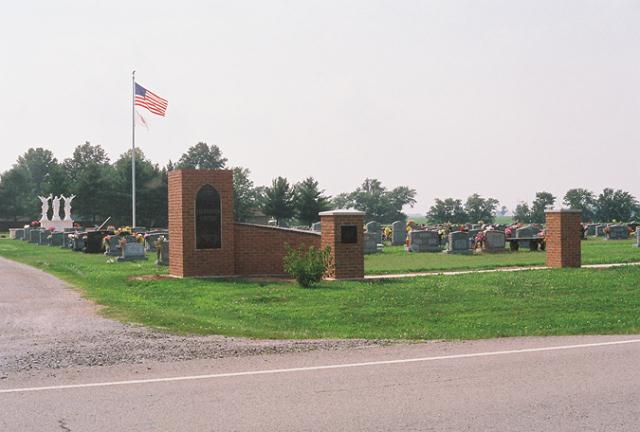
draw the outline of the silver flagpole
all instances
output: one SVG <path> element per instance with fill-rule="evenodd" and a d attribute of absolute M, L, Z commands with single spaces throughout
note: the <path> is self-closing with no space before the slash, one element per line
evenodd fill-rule
<path fill-rule="evenodd" d="M 136 227 L 136 171 L 135 164 L 136 160 L 135 151 L 135 69 L 132 73 L 133 92 L 132 97 L 132 227 Z"/>

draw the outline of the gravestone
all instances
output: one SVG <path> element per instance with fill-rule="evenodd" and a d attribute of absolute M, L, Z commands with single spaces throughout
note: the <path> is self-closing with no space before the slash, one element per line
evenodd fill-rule
<path fill-rule="evenodd" d="M 61 248 L 71 248 L 72 246 L 72 237 L 74 234 L 70 232 L 64 232 Z"/>
<path fill-rule="evenodd" d="M 40 229 L 31 229 L 29 233 L 29 243 L 32 243 L 37 244 L 39 241 L 39 233 Z"/>
<path fill-rule="evenodd" d="M 88 231 L 86 234 L 84 252 L 87 253 L 103 253 L 103 240 L 107 233 L 103 231 Z"/>
<path fill-rule="evenodd" d="M 392 245 L 404 245 L 406 241 L 406 237 L 407 235 L 406 230 L 405 223 L 401 221 L 396 221 L 391 224 L 392 230 Z"/>
<path fill-rule="evenodd" d="M 589 236 L 595 236 L 596 234 L 596 224 L 588 224 L 587 226 L 586 235 Z"/>
<path fill-rule="evenodd" d="M 157 258 L 155 264 L 159 266 L 169 266 L 169 241 L 164 238 L 166 237 L 162 236 L 156 241 L 156 250 Z"/>
<path fill-rule="evenodd" d="M 446 251 L 448 253 L 472 253 L 472 249 L 470 249 L 469 232 L 461 231 L 456 231 L 448 234 L 448 243 Z"/>
<path fill-rule="evenodd" d="M 628 229 L 626 225 L 621 225 L 610 225 L 608 228 L 609 231 L 606 237 L 607 240 L 627 240 L 629 237 L 629 233 Z"/>
<path fill-rule="evenodd" d="M 541 230 L 531 225 L 516 229 L 516 238 L 532 238 L 536 236 Z M 523 241 L 519 243 L 519 247 L 521 248 L 530 249 L 530 241 Z"/>
<path fill-rule="evenodd" d="M 121 256 L 120 244 L 121 236 L 117 235 L 112 235 L 105 238 L 105 250 L 104 255 L 109 256 Z"/>
<path fill-rule="evenodd" d="M 639 248 L 640 248 L 640 227 L 639 225 L 636 229 L 636 242 L 635 246 Z"/>
<path fill-rule="evenodd" d="M 366 228 L 367 233 L 371 233 L 376 234 L 376 244 L 378 243 L 382 243 L 382 228 L 381 226 L 378 222 L 372 221 L 365 225 L 365 230 Z"/>
<path fill-rule="evenodd" d="M 479 229 L 472 229 L 468 231 L 470 247 L 471 248 L 473 249 L 475 244 L 475 239 L 477 235 L 480 231 Z"/>
<path fill-rule="evenodd" d="M 82 234 L 77 233 L 79 234 L 74 234 L 71 241 L 72 243 L 71 249 L 74 251 L 78 252 L 83 250 L 85 245 L 84 236 L 83 238 Z"/>
<path fill-rule="evenodd" d="M 156 252 L 156 243 L 160 237 L 168 238 L 168 233 L 164 231 L 157 231 L 146 234 L 144 238 L 145 250 L 148 252 Z"/>
<path fill-rule="evenodd" d="M 9 238 L 15 240 L 16 240 L 16 229 L 14 228 L 10 228 L 9 231 Z"/>
<path fill-rule="evenodd" d="M 25 227 L 24 230 L 24 234 L 22 240 L 25 241 L 30 241 L 30 233 L 32 229 L 31 227 Z"/>
<path fill-rule="evenodd" d="M 65 235 L 63 232 L 53 232 L 50 237 L 50 241 L 49 245 L 52 246 L 62 246 L 63 242 L 63 239 Z"/>
<path fill-rule="evenodd" d="M 502 252 L 506 251 L 505 247 L 506 243 L 506 237 L 504 231 L 490 230 L 485 232 L 485 236 L 484 251 L 489 252 Z"/>
<path fill-rule="evenodd" d="M 409 238 L 410 242 L 408 248 L 409 252 L 440 252 L 441 250 L 439 234 L 435 231 L 413 230 L 409 232 Z"/>
<path fill-rule="evenodd" d="M 595 230 L 595 236 L 599 237 L 603 237 L 605 234 L 604 230 L 605 226 L 606 225 L 596 225 Z"/>
<path fill-rule="evenodd" d="M 12 235 L 14 236 L 12 237 L 10 237 L 16 240 L 23 240 L 25 235 L 25 229 L 23 228 L 15 228 L 17 229 L 13 229 Z"/>
<path fill-rule="evenodd" d="M 42 245 L 41 246 L 50 244 L 51 231 L 49 230 L 40 230 L 39 232 L 38 245 Z"/>
<path fill-rule="evenodd" d="M 321 222 L 316 222 L 311 225 L 311 230 L 315 232 L 321 232 Z"/>
<path fill-rule="evenodd" d="M 481 230 L 482 226 L 481 224 L 471 224 L 471 228 L 469 229 L 476 230 Z"/>
<path fill-rule="evenodd" d="M 147 258 L 143 244 L 136 242 L 126 242 L 122 251 L 122 254 L 117 259 L 118 262 L 139 260 L 147 260 Z"/>
<path fill-rule="evenodd" d="M 365 232 L 363 235 L 363 250 L 365 254 L 370 254 L 378 252 L 378 236 L 374 233 Z"/>

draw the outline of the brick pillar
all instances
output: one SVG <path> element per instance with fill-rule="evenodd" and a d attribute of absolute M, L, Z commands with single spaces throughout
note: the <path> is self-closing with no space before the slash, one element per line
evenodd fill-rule
<path fill-rule="evenodd" d="M 566 209 L 546 211 L 546 226 L 545 230 L 546 252 L 546 266 L 554 268 L 577 267 L 581 267 L 581 239 L 582 235 L 581 222 L 581 210 Z"/>
<path fill-rule="evenodd" d="M 331 249 L 332 267 L 329 276 L 338 279 L 362 279 L 364 275 L 363 227 L 364 223 L 364 212 L 353 210 L 334 210 L 319 213 L 321 224 L 321 244 L 323 249 L 328 245 Z"/>
<path fill-rule="evenodd" d="M 195 276 L 223 276 L 235 274 L 234 252 L 235 248 L 234 239 L 233 182 L 232 170 L 204 170 L 186 169 L 170 171 L 168 177 L 168 211 L 169 245 L 169 273 L 174 276 L 182 277 Z M 219 195 L 220 236 L 215 236 L 221 240 L 214 247 L 206 246 L 197 247 L 196 236 L 203 234 L 196 232 L 196 219 L 209 221 L 217 219 L 211 210 L 213 206 L 205 205 L 196 215 L 196 197 L 205 184 L 213 187 Z M 204 226 L 209 227 L 216 224 L 207 221 Z"/>

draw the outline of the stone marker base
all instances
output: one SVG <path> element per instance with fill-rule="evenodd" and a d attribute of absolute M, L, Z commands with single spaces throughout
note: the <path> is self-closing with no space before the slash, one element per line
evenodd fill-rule
<path fill-rule="evenodd" d="M 470 249 L 466 250 L 446 250 L 446 249 L 441 252 L 445 254 L 462 255 L 470 255 L 474 253 L 474 251 Z"/>
<path fill-rule="evenodd" d="M 485 249 L 479 250 L 479 253 L 488 253 L 495 254 L 512 252 L 508 249 L 504 248 L 500 249 Z"/>
<path fill-rule="evenodd" d="M 135 261 L 142 260 L 148 260 L 148 257 L 144 256 L 138 256 L 126 257 L 120 256 L 117 258 L 117 262 Z"/>

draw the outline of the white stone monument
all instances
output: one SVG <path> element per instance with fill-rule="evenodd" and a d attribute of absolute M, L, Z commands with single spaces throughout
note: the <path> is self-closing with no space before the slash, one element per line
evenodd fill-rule
<path fill-rule="evenodd" d="M 71 201 L 75 198 L 75 194 L 68 197 L 61 195 L 54 198 L 52 194 L 47 197 L 38 196 L 42 204 L 41 210 L 42 214 L 40 219 L 41 227 L 48 229 L 52 228 L 58 232 L 64 231 L 64 229 L 73 227 L 73 221 L 71 217 Z M 64 220 L 60 218 L 60 200 L 64 199 L 64 204 L 65 216 Z M 48 219 L 49 201 L 52 201 L 52 218 Z"/>

